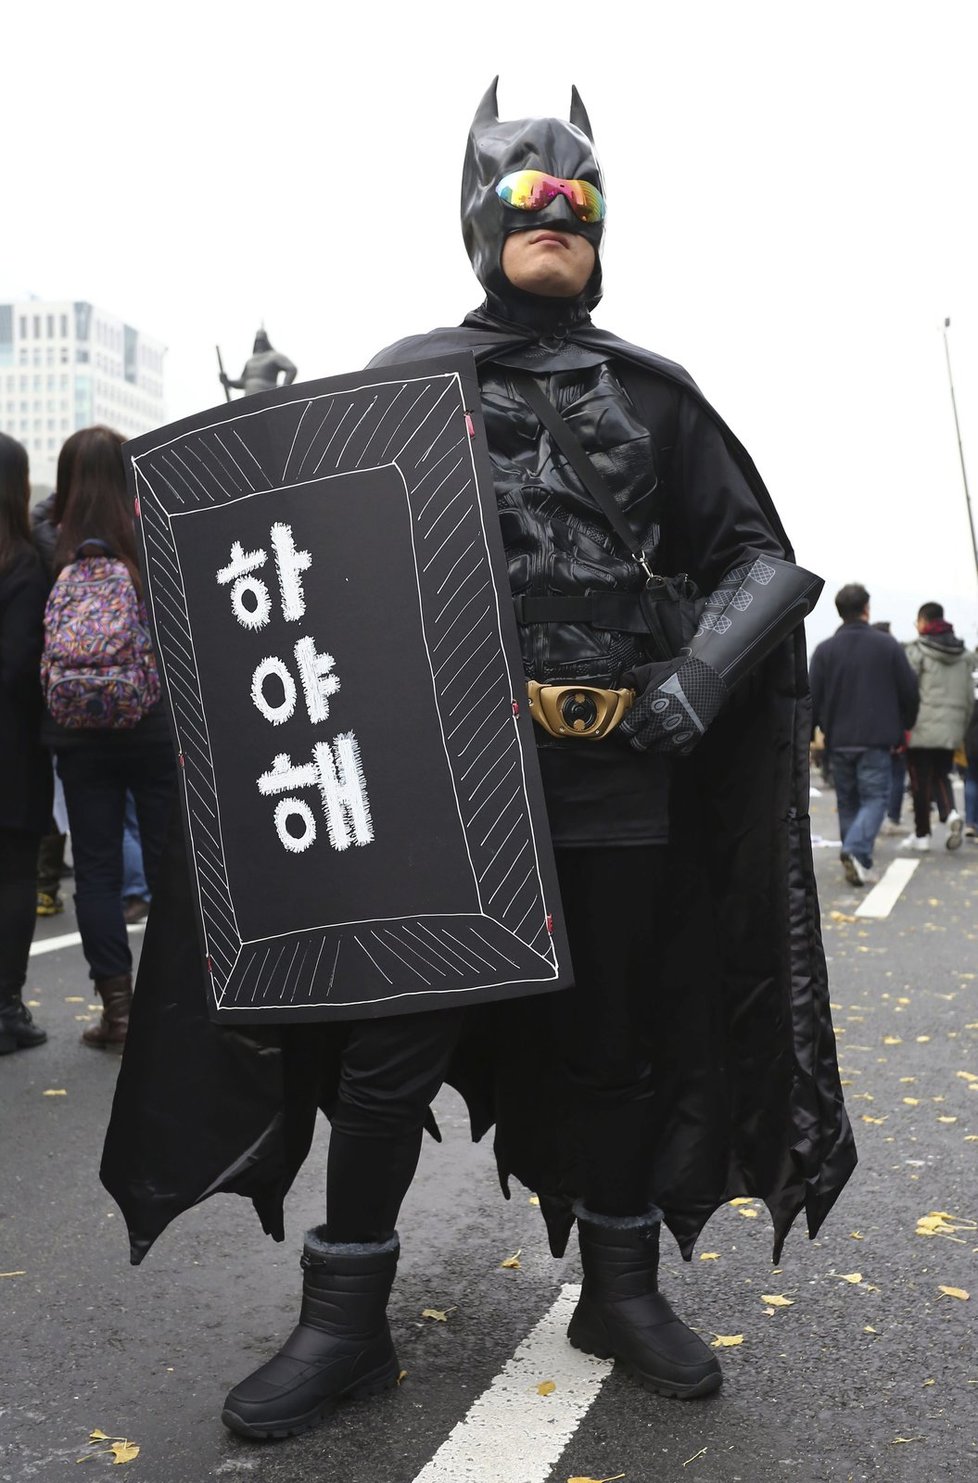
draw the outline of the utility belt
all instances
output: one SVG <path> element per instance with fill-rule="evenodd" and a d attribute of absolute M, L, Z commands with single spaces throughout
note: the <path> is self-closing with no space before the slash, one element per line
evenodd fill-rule
<path fill-rule="evenodd" d="M 677 637 L 689 638 L 677 631 L 675 610 L 678 604 L 688 603 L 690 607 L 689 619 L 693 619 L 698 591 L 684 574 L 674 578 L 654 577 L 642 590 L 626 592 L 613 591 L 567 596 L 544 596 L 522 595 L 513 598 L 516 620 L 521 626 L 540 623 L 585 624 L 595 628 L 649 636 L 664 649 L 670 649 Z M 689 637 L 695 630 L 695 621 L 687 624 Z"/>
<path fill-rule="evenodd" d="M 609 689 L 578 683 L 553 682 L 545 684 L 529 679 L 527 686 L 531 717 L 549 734 L 557 738 L 569 737 L 585 740 L 601 740 L 616 728 L 635 700 L 636 692 L 631 688 Z"/>
<path fill-rule="evenodd" d="M 520 625 L 543 623 L 584 624 L 594 628 L 645 636 L 651 657 L 670 658 L 695 633 L 698 592 L 684 574 L 676 578 L 654 577 L 642 590 L 630 592 L 605 592 L 565 596 L 514 596 L 514 613 Z M 602 740 L 619 725 L 635 700 L 635 691 L 628 688 L 610 689 L 571 680 L 545 683 L 529 680 L 528 685 L 530 712 L 535 722 L 553 737 Z"/>

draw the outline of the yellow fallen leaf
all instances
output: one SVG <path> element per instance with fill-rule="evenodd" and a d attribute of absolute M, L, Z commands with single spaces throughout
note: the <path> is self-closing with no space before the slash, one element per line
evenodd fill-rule
<path fill-rule="evenodd" d="M 141 1448 L 125 1439 L 124 1441 L 111 1444 L 110 1450 L 114 1455 L 114 1465 L 124 1464 L 133 1461 L 139 1454 Z"/>
<path fill-rule="evenodd" d="M 619 1480 L 626 1478 L 626 1474 L 620 1473 L 612 1478 L 600 1479 L 595 1479 L 588 1477 L 577 1476 L 568 1479 L 566 1483 L 619 1483 Z"/>
<path fill-rule="evenodd" d="M 892 1036 L 892 1035 L 883 1036 L 883 1044 L 889 1046 L 898 1045 L 902 1043 L 901 1037 Z"/>
<path fill-rule="evenodd" d="M 729 1204 L 734 1207 L 738 1207 L 751 1205 L 754 1201 L 754 1197 L 735 1197 L 729 1201 Z"/>
<path fill-rule="evenodd" d="M 887 1119 L 888 1115 L 885 1115 L 881 1117 L 875 1117 L 868 1114 L 861 1115 L 861 1120 L 868 1124 L 879 1125 L 884 1124 Z"/>
<path fill-rule="evenodd" d="M 836 910 L 829 911 L 829 916 L 832 920 L 851 923 L 856 921 L 857 919 L 854 915 L 846 914 Z M 833 1004 L 832 1008 L 840 1008 L 843 1006 Z"/>
<path fill-rule="evenodd" d="M 64 1002 L 69 1003 L 84 1003 L 85 1001 L 84 996 L 66 996 Z"/>
<path fill-rule="evenodd" d="M 939 1285 L 939 1292 L 944 1295 L 960 1300 L 965 1301 L 969 1300 L 970 1294 L 966 1290 L 954 1287 Z"/>
<path fill-rule="evenodd" d="M 839 1280 L 852 1284 L 859 1284 L 863 1282 L 862 1274 L 858 1272 L 847 1274 L 835 1274 Z"/>
<path fill-rule="evenodd" d="M 927 1043 L 931 1040 L 931 1036 L 927 1035 L 918 1035 L 916 1038 L 917 1043 Z"/>
<path fill-rule="evenodd" d="M 407 1377 L 409 1372 L 405 1369 L 399 1371 L 396 1382 L 399 1387 Z"/>
<path fill-rule="evenodd" d="M 965 1136 L 963 1141 L 967 1141 L 978 1142 L 978 1135 L 970 1134 Z"/>
<path fill-rule="evenodd" d="M 0 1279 L 5 1278 L 13 1278 L 25 1275 L 27 1275 L 26 1270 L 18 1270 L 14 1271 L 0 1272 Z"/>
<path fill-rule="evenodd" d="M 448 1314 L 454 1310 L 454 1308 L 447 1310 L 439 1310 L 432 1308 L 427 1308 L 422 1310 L 421 1317 L 440 1322 L 447 1322 Z"/>
<path fill-rule="evenodd" d="M 901 1444 L 905 1444 L 924 1440 L 924 1436 L 916 1436 L 910 1437 L 896 1436 L 892 1441 L 891 1445 Z"/>
<path fill-rule="evenodd" d="M 528 1202 L 531 1206 L 540 1207 L 540 1200 L 539 1196 L 535 1195 L 530 1195 Z"/>
<path fill-rule="evenodd" d="M 978 1083 L 978 1075 L 967 1071 L 958 1071 L 956 1074 L 957 1077 L 964 1080 L 969 1083 Z"/>
<path fill-rule="evenodd" d="M 849 1233 L 851 1239 L 858 1240 L 863 1240 L 864 1238 L 863 1234 L 857 1230 Z"/>
<path fill-rule="evenodd" d="M 916 1234 L 923 1237 L 952 1234 L 958 1229 L 946 1212 L 929 1212 L 928 1214 L 919 1218 L 916 1227 Z"/>
<path fill-rule="evenodd" d="M 773 1295 L 761 1295 L 761 1301 L 770 1305 L 774 1308 L 792 1306 L 796 1301 L 779 1294 Z"/>
<path fill-rule="evenodd" d="M 90 1434 L 89 1441 L 105 1440 L 109 1440 L 108 1435 L 100 1429 L 95 1429 Z"/>
<path fill-rule="evenodd" d="M 504 1269 L 516 1270 L 520 1270 L 521 1266 L 520 1259 L 521 1247 L 511 1256 L 500 1263 L 500 1267 Z"/>
<path fill-rule="evenodd" d="M 720 1348 L 735 1347 L 740 1345 L 744 1342 L 745 1334 L 731 1335 L 724 1335 L 716 1334 L 713 1342 L 710 1347 Z"/>
<path fill-rule="evenodd" d="M 746 1207 L 739 1210 L 738 1212 L 743 1218 L 754 1219 L 758 1218 L 758 1210 L 752 1207 Z"/>
<path fill-rule="evenodd" d="M 904 1097 L 902 1100 L 905 1105 L 912 1106 L 916 1106 L 920 1105 L 920 1099 L 912 1097 Z"/>
<path fill-rule="evenodd" d="M 925 1380 L 922 1384 L 922 1388 L 933 1386 L 937 1383 L 934 1379 L 930 1378 Z"/>
<path fill-rule="evenodd" d="M 539 1384 L 536 1388 L 539 1395 L 543 1396 L 547 1396 L 553 1393 L 557 1388 L 555 1382 L 548 1380 Z"/>
<path fill-rule="evenodd" d="M 720 1259 L 720 1254 L 715 1252 L 705 1252 L 700 1254 L 699 1259 L 702 1261 L 711 1261 Z"/>
<path fill-rule="evenodd" d="M 47 1097 L 66 1096 L 67 1094 L 66 1089 L 45 1089 L 42 1094 Z"/>
<path fill-rule="evenodd" d="M 871 1334 L 876 1334 L 877 1330 L 871 1325 L 865 1325 L 863 1331 L 863 1332 Z"/>

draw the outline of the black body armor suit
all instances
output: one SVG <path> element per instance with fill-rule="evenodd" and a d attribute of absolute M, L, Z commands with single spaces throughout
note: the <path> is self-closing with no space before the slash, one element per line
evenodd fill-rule
<path fill-rule="evenodd" d="M 514 596 L 571 596 L 602 591 L 640 592 L 648 580 L 643 570 L 613 531 L 551 437 L 510 383 L 505 366 L 491 365 L 481 375 L 483 409 L 511 588 Z M 652 560 L 658 543 L 656 454 L 649 431 L 640 424 L 624 389 L 607 363 L 566 370 L 553 370 L 538 379 L 604 478 L 635 537 L 636 546 Z M 541 682 L 577 679 L 612 689 L 620 685 L 622 673 L 649 657 L 640 635 L 598 629 L 586 623 L 554 622 L 521 624 L 521 644 L 526 675 Z"/>

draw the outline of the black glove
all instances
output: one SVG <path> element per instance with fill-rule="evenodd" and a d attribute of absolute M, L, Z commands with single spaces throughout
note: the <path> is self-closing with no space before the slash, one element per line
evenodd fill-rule
<path fill-rule="evenodd" d="M 631 746 L 638 750 L 682 755 L 692 750 L 720 710 L 728 694 L 727 686 L 712 667 L 695 658 L 688 657 L 640 666 L 622 677 L 622 684 L 638 691 L 636 700 L 617 728 L 628 737 Z"/>

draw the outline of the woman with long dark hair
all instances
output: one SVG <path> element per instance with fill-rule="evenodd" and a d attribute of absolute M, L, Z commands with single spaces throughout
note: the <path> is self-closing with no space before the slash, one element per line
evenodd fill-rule
<path fill-rule="evenodd" d="M 142 716 L 119 719 L 98 706 L 74 716 L 71 725 L 49 713 L 42 734 L 54 751 L 66 798 L 74 861 L 76 914 L 89 971 L 104 1006 L 100 1022 L 83 1032 L 82 1042 L 96 1048 L 121 1049 L 125 1041 L 132 990 L 132 963 L 122 905 L 124 815 L 127 790 L 134 796 L 141 836 L 146 876 L 152 890 L 175 786 L 175 768 L 166 719 L 157 688 L 146 688 L 147 702 Z M 135 596 L 129 650 L 145 679 L 156 677 L 142 599 L 131 506 L 126 489 L 121 436 L 106 427 L 92 427 L 73 434 L 62 453 L 71 479 L 59 485 L 53 512 L 58 531 L 54 562 L 56 576 L 64 581 L 78 573 L 88 593 L 102 585 L 117 614 L 119 571 Z M 57 580 L 48 605 L 45 662 L 49 712 L 55 707 L 50 658 L 55 643 L 60 584 Z"/>
<path fill-rule="evenodd" d="M 51 765 L 39 738 L 43 710 L 39 674 L 43 635 L 43 616 L 49 583 L 41 560 L 31 540 L 28 510 L 30 497 L 28 454 L 22 444 L 0 433 L 0 755 L 4 760 L 0 773 L 0 1054 L 42 1044 L 48 1037 L 34 1022 L 22 998 L 35 922 L 35 884 L 38 844 L 47 826 L 51 805 Z"/>

